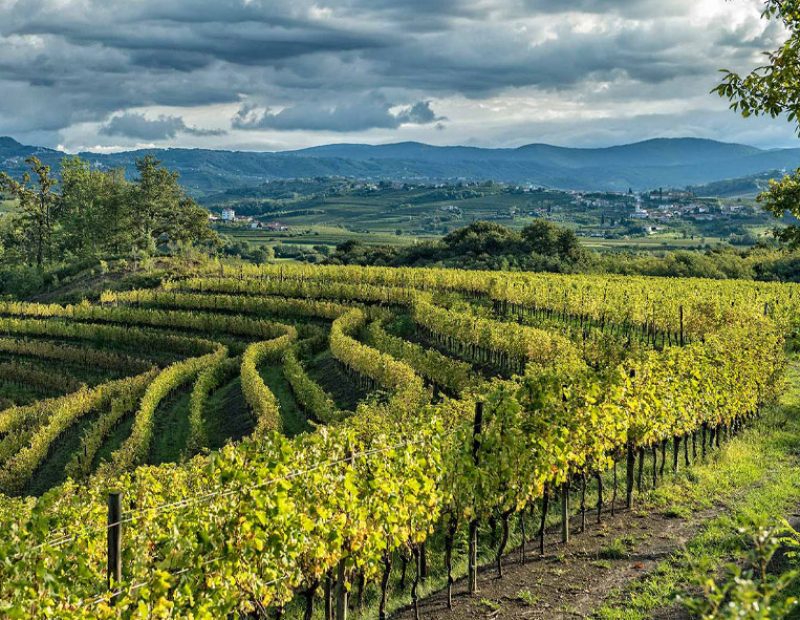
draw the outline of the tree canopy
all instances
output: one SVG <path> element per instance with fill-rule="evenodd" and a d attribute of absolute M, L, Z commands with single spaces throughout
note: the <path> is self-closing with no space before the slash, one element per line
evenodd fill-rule
<path fill-rule="evenodd" d="M 17 201 L 17 210 L 0 221 L 0 262 L 12 266 L 30 265 L 40 270 L 51 264 L 115 256 L 139 256 L 153 253 L 158 246 L 191 243 L 215 242 L 216 234 L 210 229 L 207 212 L 195 203 L 180 186 L 177 174 L 166 169 L 153 156 L 149 155 L 136 162 L 138 177 L 133 181 L 127 181 L 123 169 L 99 170 L 77 157 L 65 158 L 60 167 L 60 181 L 53 176 L 49 166 L 44 165 L 34 156 L 26 160 L 31 170 L 17 180 L 0 171 L 0 190 Z"/>
<path fill-rule="evenodd" d="M 777 49 L 765 53 L 766 62 L 745 75 L 725 69 L 723 81 L 713 90 L 731 102 L 730 108 L 745 117 L 756 116 L 784 117 L 795 125 L 800 136 L 800 0 L 765 0 L 762 18 L 780 23 L 787 33 L 786 41 Z M 780 218 L 787 212 L 800 218 L 800 168 L 798 170 L 779 181 L 771 180 L 769 189 L 757 197 L 765 209 Z M 776 230 L 776 237 L 796 247 L 800 245 L 800 227 L 790 226 L 781 230 Z"/>

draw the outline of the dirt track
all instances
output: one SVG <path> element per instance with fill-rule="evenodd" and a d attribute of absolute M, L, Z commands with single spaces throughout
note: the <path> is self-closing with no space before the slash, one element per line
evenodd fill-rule
<path fill-rule="evenodd" d="M 574 518 L 570 524 L 574 535 L 569 545 L 561 545 L 558 532 L 549 532 L 545 555 L 540 557 L 536 543 L 528 545 L 525 565 L 520 564 L 520 549 L 511 550 L 503 559 L 504 577 L 498 580 L 495 567 L 484 567 L 479 574 L 479 594 L 474 597 L 468 597 L 466 579 L 460 579 L 454 586 L 453 609 L 448 611 L 446 592 L 439 592 L 420 602 L 420 619 L 458 620 L 476 618 L 507 619 L 554 619 L 587 617 L 616 590 L 654 570 L 658 563 L 683 546 L 692 537 L 703 521 L 715 517 L 716 510 L 697 512 L 688 519 L 670 518 L 658 513 L 640 514 L 623 511 L 613 517 L 604 513 L 603 524 L 597 525 L 595 516 L 587 517 L 586 533 L 579 533 L 579 518 Z M 664 610 L 655 617 L 665 620 L 687 617 L 675 608 Z M 413 608 L 405 608 L 392 617 L 397 619 L 414 620 Z M 612 547 L 617 539 L 623 543 L 624 557 L 615 557 Z"/>

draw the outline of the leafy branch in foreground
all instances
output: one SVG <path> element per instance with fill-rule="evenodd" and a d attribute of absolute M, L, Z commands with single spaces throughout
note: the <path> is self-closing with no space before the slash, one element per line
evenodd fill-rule
<path fill-rule="evenodd" d="M 769 567 L 777 552 L 785 549 L 787 558 L 794 560 L 800 547 L 800 535 L 785 521 L 740 528 L 740 533 L 748 539 L 748 550 L 743 565 L 732 563 L 727 566 L 725 576 L 719 580 L 707 576 L 715 567 L 698 567 L 697 585 L 702 593 L 699 597 L 678 598 L 693 616 L 705 620 L 739 619 L 752 620 L 773 620 L 786 617 L 798 604 L 797 597 L 787 595 L 787 590 L 800 576 L 800 570 L 794 568 L 777 575 L 770 575 Z"/>
<path fill-rule="evenodd" d="M 783 44 L 776 50 L 765 53 L 767 61 L 744 76 L 726 69 L 722 70 L 724 77 L 718 86 L 711 91 L 731 101 L 730 108 L 744 117 L 757 116 L 768 116 L 774 118 L 785 116 L 788 121 L 796 125 L 796 130 L 800 135 L 800 2 L 796 0 L 766 0 L 762 15 L 763 19 L 779 21 L 788 34 Z M 787 212 L 795 216 L 800 215 L 800 203 L 798 199 L 800 180 L 800 169 L 778 181 L 772 180 L 768 190 L 759 195 L 758 199 L 767 211 L 780 218 Z M 775 232 L 776 237 L 796 247 L 800 242 L 800 229 L 795 225 Z"/>

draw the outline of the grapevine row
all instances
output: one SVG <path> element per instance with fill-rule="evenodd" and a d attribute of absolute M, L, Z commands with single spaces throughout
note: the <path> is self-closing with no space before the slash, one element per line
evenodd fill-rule
<path fill-rule="evenodd" d="M 292 327 L 287 325 L 285 334 L 273 340 L 255 343 L 249 346 L 242 357 L 241 370 L 241 381 L 243 393 L 256 418 L 256 433 L 261 435 L 274 431 L 280 430 L 282 425 L 278 401 L 264 382 L 259 371 L 259 366 L 265 362 L 279 362 L 283 354 L 296 338 L 298 332 Z"/>
<path fill-rule="evenodd" d="M 415 295 L 412 310 L 428 331 L 447 339 L 448 347 L 480 357 L 505 354 L 495 359 L 525 373 L 508 381 L 495 380 L 433 406 L 414 368 L 425 368 L 418 348 L 406 349 L 408 364 L 359 341 L 361 334 L 374 332 L 365 309 L 353 308 L 331 312 L 330 349 L 338 360 L 386 388 L 392 395 L 385 403 L 365 403 L 348 419 L 291 440 L 261 432 L 241 445 L 176 466 L 140 468 L 121 478 L 103 469 L 87 487 L 67 484 L 33 503 L 0 500 L 0 526 L 10 534 L 0 542 L 0 555 L 15 556 L 40 543 L 42 515 L 48 515 L 69 531 L 96 524 L 99 532 L 38 550 L 35 560 L 0 564 L 0 613 L 35 616 L 50 612 L 66 618 L 114 617 L 124 614 L 154 617 L 189 616 L 225 617 L 283 605 L 300 595 L 312 606 L 324 582 L 339 575 L 344 589 L 355 583 L 382 583 L 396 554 L 417 554 L 433 533 L 450 542 L 463 530 L 472 534 L 476 523 L 499 514 L 504 521 L 576 477 L 602 472 L 622 457 L 673 439 L 688 438 L 700 430 L 739 425 L 773 395 L 783 363 L 782 336 L 785 325 L 777 314 L 733 310 L 721 324 L 715 319 L 687 346 L 645 351 L 626 357 L 616 366 L 595 370 L 581 363 L 577 347 L 565 338 L 528 327 L 445 310 L 425 295 Z M 309 288 L 351 275 L 349 282 L 486 296 L 506 284 L 424 269 L 417 280 L 388 270 L 326 269 L 305 272 L 288 266 L 286 272 Z M 137 527 L 126 530 L 126 545 L 138 551 L 129 559 L 116 608 L 94 599 L 102 592 L 104 489 L 120 488 Z M 279 346 L 266 352 L 261 343 L 251 346 L 248 369 L 242 362 L 242 381 L 249 375 L 251 407 L 270 401 L 260 390 L 259 363 L 290 351 Z M 154 292 L 162 303 L 191 303 L 191 298 L 239 303 L 235 296 Z M 249 273 L 242 269 L 242 280 L 273 277 L 277 268 Z M 244 297 L 248 308 L 279 298 Z M 483 403 L 481 425 L 475 424 L 478 402 Z M 279 421 L 277 407 L 267 412 Z"/>
<path fill-rule="evenodd" d="M 149 453 L 153 429 L 153 418 L 158 406 L 168 394 L 194 377 L 204 368 L 227 356 L 227 349 L 220 345 L 214 352 L 197 358 L 191 358 L 174 363 L 160 372 L 147 388 L 136 412 L 133 427 L 130 434 L 119 449 L 112 454 L 112 462 L 105 465 L 104 468 L 113 472 L 121 472 L 145 461 Z"/>
<path fill-rule="evenodd" d="M 389 334 L 382 325 L 381 321 L 373 321 L 369 326 L 367 332 L 367 339 L 369 344 L 376 349 L 408 364 L 421 376 L 453 394 L 460 394 L 475 384 L 472 368 L 469 364 L 455 360 L 432 349 L 427 349 L 420 345 Z"/>
<path fill-rule="evenodd" d="M 298 358 L 294 349 L 290 348 L 285 353 L 283 357 L 283 372 L 299 405 L 315 419 L 323 423 L 328 424 L 341 420 L 345 416 L 345 412 L 339 410 L 329 395 L 314 381 L 309 377 Z"/>

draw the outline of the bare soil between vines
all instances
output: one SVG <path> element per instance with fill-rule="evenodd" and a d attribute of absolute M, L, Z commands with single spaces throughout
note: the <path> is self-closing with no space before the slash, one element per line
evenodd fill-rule
<path fill-rule="evenodd" d="M 560 531 L 548 532 L 544 557 L 538 553 L 538 540 L 527 544 L 525 565 L 521 564 L 519 547 L 503 557 L 503 578 L 498 580 L 495 566 L 483 566 L 479 573 L 478 595 L 469 597 L 466 579 L 460 579 L 454 584 L 452 610 L 447 609 L 447 591 L 439 592 L 419 602 L 420 619 L 460 620 L 469 618 L 506 619 L 553 619 L 590 617 L 612 594 L 653 571 L 659 563 L 683 547 L 697 532 L 704 522 L 720 514 L 724 508 L 717 507 L 696 512 L 687 518 L 675 518 L 656 512 L 620 511 L 613 517 L 607 512 L 603 514 L 603 522 L 597 525 L 596 514 L 588 513 L 585 533 L 579 533 L 580 519 L 575 517 L 571 520 L 572 537 L 568 546 L 560 543 Z M 662 609 L 654 617 L 664 620 L 688 618 L 679 608 Z M 414 619 L 413 607 L 406 607 L 392 616 L 398 620 Z M 624 539 L 626 552 L 619 558 L 609 551 Z"/>

